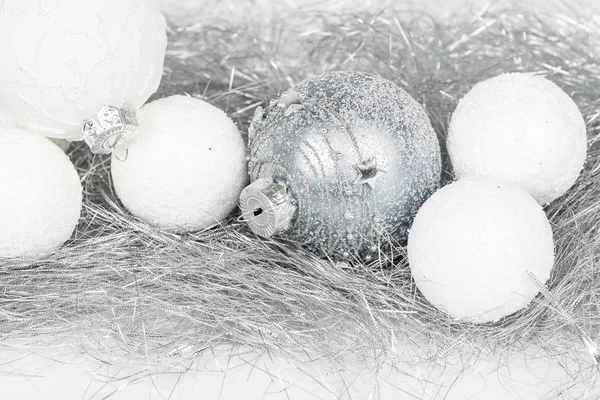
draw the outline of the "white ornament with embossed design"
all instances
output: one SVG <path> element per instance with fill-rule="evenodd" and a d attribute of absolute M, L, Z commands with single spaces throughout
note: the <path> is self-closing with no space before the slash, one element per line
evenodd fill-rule
<path fill-rule="evenodd" d="M 121 108 L 126 105 L 135 110 L 142 106 L 157 89 L 162 75 L 167 39 L 164 18 L 152 0 L 111 0 L 93 1 L 71 0 L 2 0 L 0 5 L 0 107 L 20 126 L 48 137 L 80 140 L 83 121 L 96 115 L 102 107 L 109 105 Z"/>

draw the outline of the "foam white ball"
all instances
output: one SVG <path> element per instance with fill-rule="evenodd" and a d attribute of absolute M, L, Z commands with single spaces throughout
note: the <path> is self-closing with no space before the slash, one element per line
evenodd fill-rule
<path fill-rule="evenodd" d="M 53 251 L 70 238 L 79 220 L 82 202 L 82 189 L 79 177 L 73 165 L 61 149 L 44 137 L 18 128 L 0 128 L 0 257 L 12 257 L 38 254 Z"/>
<path fill-rule="evenodd" d="M 586 127 L 580 111 L 572 99 L 554 83 L 542 77 L 520 73 L 510 73 L 501 75 L 479 83 L 460 101 L 450 123 L 447 146 L 457 179 L 472 174 L 489 176 L 519 184 L 542 204 L 548 203 L 565 193 L 575 182 L 583 167 L 587 150 Z"/>
<path fill-rule="evenodd" d="M 165 20 L 152 0 L 62 0 L 44 1 L 2 0 L 0 9 L 0 103 L 19 126 L 49 137 L 79 140 L 82 121 L 94 115 L 106 104 L 120 107 L 126 104 L 138 109 L 157 90 L 162 74 L 167 41 Z"/>
<path fill-rule="evenodd" d="M 235 125 L 224 112 L 212 105 L 201 100 L 183 96 L 173 96 L 152 102 L 143 107 L 138 114 L 140 132 L 129 144 L 129 156 L 124 162 L 112 157 L 112 175 L 117 195 L 128 209 L 135 215 L 155 225 L 178 232 L 188 232 L 204 229 L 222 220 L 236 207 L 239 195 L 247 182 L 246 148 L 240 133 Z"/>
<path fill-rule="evenodd" d="M 410 231 L 408 243 L 408 260 L 417 287 L 430 302 L 453 317 L 474 322 L 496 321 L 525 307 L 533 300 L 539 290 L 526 272 L 531 271 L 541 282 L 547 281 L 554 262 L 554 247 L 551 227 L 540 205 L 519 186 L 481 177 L 473 176 L 461 179 L 441 189 L 431 196 L 418 212 Z"/>

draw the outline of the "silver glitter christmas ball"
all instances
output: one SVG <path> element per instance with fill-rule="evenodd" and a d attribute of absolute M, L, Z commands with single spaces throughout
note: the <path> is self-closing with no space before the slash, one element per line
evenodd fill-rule
<path fill-rule="evenodd" d="M 436 135 L 424 110 L 410 95 L 393 83 L 380 77 L 360 72 L 331 72 L 302 82 L 265 109 L 257 109 L 249 131 L 249 171 L 252 182 L 242 193 L 240 199 L 242 217 L 256 234 L 265 237 L 284 235 L 321 255 L 336 258 L 368 259 L 390 238 L 404 242 L 410 222 L 422 204 L 439 187 L 441 171 L 440 147 Z"/>

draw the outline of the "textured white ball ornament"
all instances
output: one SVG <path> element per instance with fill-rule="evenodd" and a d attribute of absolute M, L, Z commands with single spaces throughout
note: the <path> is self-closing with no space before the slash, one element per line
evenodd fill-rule
<path fill-rule="evenodd" d="M 551 227 L 540 205 L 527 193 L 517 185 L 472 175 L 455 182 L 437 191 L 420 209 L 410 231 L 408 243 L 408 260 L 416 285 L 424 296 L 435 306 L 455 318 L 476 322 L 496 321 L 525 307 L 533 300 L 539 290 L 526 272 L 531 271 L 542 283 L 547 281 L 554 262 L 554 247 Z"/>
<path fill-rule="evenodd" d="M 135 109 L 141 107 L 158 86 L 162 75 L 167 40 L 165 20 L 152 0 L 2 0 L 0 6 L 0 104 L 19 126 L 49 137 L 79 140 L 83 120 L 92 117 L 106 104 L 118 107 L 128 104 Z"/>
<path fill-rule="evenodd" d="M 204 229 L 222 220 L 236 207 L 239 195 L 247 182 L 246 147 L 238 129 L 223 111 L 204 101 L 184 96 L 171 96 L 145 105 L 138 114 L 140 133 L 129 142 L 129 156 L 125 162 L 112 158 L 112 175 L 116 192 L 123 203 L 133 214 L 155 225 L 181 233 Z"/>
<path fill-rule="evenodd" d="M 476 85 L 459 103 L 450 123 L 447 145 L 454 170 L 457 178 L 472 174 L 489 176 L 519 184 L 541 204 L 546 204 L 562 195 L 574 184 L 584 165 L 587 149 L 586 126 L 580 111 L 572 99 L 554 83 L 542 77 L 520 73 L 510 73 L 491 78 Z"/>
<path fill-rule="evenodd" d="M 82 202 L 82 189 L 79 177 L 74 167 L 62 150 L 46 138 L 22 129 L 14 128 L 0 128 L 0 257 L 10 257 L 39 254 L 55 250 L 70 238 L 79 220 Z"/>

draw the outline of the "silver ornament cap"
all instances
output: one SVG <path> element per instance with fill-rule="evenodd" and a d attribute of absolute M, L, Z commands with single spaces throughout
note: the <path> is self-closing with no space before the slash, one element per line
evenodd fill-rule
<path fill-rule="evenodd" d="M 137 118 L 134 110 L 126 105 L 120 108 L 109 105 L 106 105 L 94 116 L 84 121 L 81 134 L 84 140 L 90 148 L 94 154 L 110 154 L 117 151 L 121 152 L 125 151 L 124 159 L 127 155 L 127 149 L 126 138 L 132 136 L 139 128 Z M 116 157 L 120 158 L 118 153 Z M 124 145 L 124 149 L 120 148 Z"/>
<path fill-rule="evenodd" d="M 242 218 L 248 225 L 254 233 L 261 237 L 268 238 L 291 229 L 292 225 L 292 221 L 297 209 L 289 195 L 285 186 L 267 179 L 258 179 L 245 188 L 241 193 L 239 201 L 242 214 Z"/>

